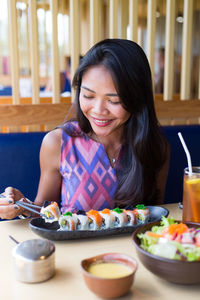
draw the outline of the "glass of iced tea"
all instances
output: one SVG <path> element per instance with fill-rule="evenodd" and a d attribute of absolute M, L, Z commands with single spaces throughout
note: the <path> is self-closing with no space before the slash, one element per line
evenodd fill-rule
<path fill-rule="evenodd" d="M 200 167 L 192 167 L 192 172 L 193 173 L 189 174 L 189 169 L 187 168 L 184 169 L 183 188 L 183 216 L 182 218 L 184 222 L 196 222 L 200 223 Z"/>

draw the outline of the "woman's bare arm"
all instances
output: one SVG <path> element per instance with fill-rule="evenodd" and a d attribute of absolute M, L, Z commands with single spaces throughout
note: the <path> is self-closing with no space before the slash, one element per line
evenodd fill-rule
<path fill-rule="evenodd" d="M 34 203 L 38 205 L 42 205 L 45 200 L 58 202 L 60 198 L 61 186 L 61 175 L 59 170 L 60 168 L 60 164 L 61 142 L 61 129 L 57 129 L 50 132 L 44 137 L 41 148 L 40 153 L 40 161 L 41 175 L 37 195 Z"/>

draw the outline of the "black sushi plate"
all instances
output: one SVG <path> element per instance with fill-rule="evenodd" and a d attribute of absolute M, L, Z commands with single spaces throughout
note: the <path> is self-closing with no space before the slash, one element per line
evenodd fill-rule
<path fill-rule="evenodd" d="M 76 239 L 93 238 L 119 235 L 131 233 L 137 228 L 142 225 L 127 226 L 107 229 L 93 230 L 81 230 L 69 231 L 59 230 L 59 225 L 57 221 L 52 223 L 47 223 L 44 219 L 40 218 L 35 218 L 30 221 L 29 225 L 32 231 L 38 235 L 44 238 L 52 240 L 71 240 Z M 158 206 L 147 206 L 150 211 L 150 218 L 147 223 L 155 222 L 161 220 L 162 215 L 163 216 L 167 217 L 169 213 L 168 209 Z"/>

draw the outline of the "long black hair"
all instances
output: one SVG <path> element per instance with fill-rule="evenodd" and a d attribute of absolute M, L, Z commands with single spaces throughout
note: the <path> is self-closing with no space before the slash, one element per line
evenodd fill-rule
<path fill-rule="evenodd" d="M 75 103 L 77 107 L 77 119 L 81 130 L 87 134 L 92 132 L 91 125 L 80 109 L 79 98 L 83 74 L 91 67 L 101 65 L 105 66 L 111 74 L 115 87 L 123 106 L 131 115 L 124 128 L 125 144 L 122 159 L 120 163 L 120 167 L 116 169 L 118 180 L 118 187 L 115 197 L 115 204 L 122 207 L 128 205 L 133 205 L 137 203 L 143 203 L 147 204 L 156 202 L 157 193 L 156 184 L 156 179 L 159 171 L 165 162 L 167 154 L 167 143 L 162 133 L 155 113 L 151 73 L 147 58 L 141 47 L 133 41 L 121 39 L 106 39 L 94 45 L 86 54 L 82 59 L 78 68 L 75 73 L 72 84 L 76 90 L 75 99 Z"/>

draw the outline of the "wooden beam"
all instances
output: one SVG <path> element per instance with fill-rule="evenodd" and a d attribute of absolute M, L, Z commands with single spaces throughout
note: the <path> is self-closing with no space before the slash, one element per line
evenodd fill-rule
<path fill-rule="evenodd" d="M 10 46 L 11 69 L 11 73 L 12 91 L 13 104 L 19 104 L 20 95 L 19 88 L 19 59 L 18 38 L 18 34 L 17 19 L 16 4 L 16 0 L 9 0 L 8 3 L 9 26 Z"/>
<path fill-rule="evenodd" d="M 191 68 L 192 48 L 192 32 L 193 12 L 193 0 L 184 0 L 184 12 L 183 19 L 184 17 L 183 28 L 182 49 L 181 71 L 181 92 L 180 90 L 182 100 L 188 100 L 191 96 Z"/>
<path fill-rule="evenodd" d="M 119 1 L 117 0 L 110 0 L 109 3 L 110 4 L 109 9 L 110 20 L 109 29 L 109 37 L 112 38 L 118 38 L 118 11 Z"/>
<path fill-rule="evenodd" d="M 167 0 L 166 24 L 165 47 L 165 52 L 164 73 L 164 100 L 167 100 L 172 99 L 173 95 L 173 91 L 174 73 L 174 46 L 175 16 L 175 0 Z"/>
<path fill-rule="evenodd" d="M 59 58 L 58 39 L 58 23 L 57 19 L 58 15 L 58 0 L 51 0 L 50 3 L 51 10 L 52 26 L 52 76 L 53 96 L 53 100 L 52 98 L 53 103 L 59 103 L 60 101 L 60 67 Z"/>
<path fill-rule="evenodd" d="M 155 101 L 155 106 L 158 119 L 176 119 L 183 118 L 185 119 L 196 118 L 200 117 L 200 101 L 196 99 L 195 100 L 179 101 L 181 100 L 167 101 L 160 101 L 162 100 Z"/>
<path fill-rule="evenodd" d="M 100 9 L 101 9 L 100 5 L 100 1 L 98 0 L 90 0 L 90 47 L 91 47 L 95 44 L 100 40 L 99 36 L 100 30 L 99 31 L 100 19 Z"/>
<path fill-rule="evenodd" d="M 29 0 L 30 14 L 30 37 L 31 35 L 30 44 L 31 44 L 30 48 L 31 56 L 31 71 L 32 91 L 32 103 L 34 104 L 38 104 L 39 102 L 39 54 L 38 35 L 38 31 L 37 12 L 37 4 L 35 0 Z"/>
<path fill-rule="evenodd" d="M 71 106 L 71 102 L 66 103 L 52 104 L 37 104 L 33 105 L 29 104 L 21 105 L 0 105 L 0 116 L 1 114 L 0 122 L 0 126 L 17 126 L 37 124 L 37 125 L 44 124 L 55 124 L 59 125 L 63 122 Z"/>
<path fill-rule="evenodd" d="M 29 125 L 38 124 L 36 125 L 44 124 L 46 125 L 51 124 L 55 124 L 60 125 L 68 114 L 68 119 L 74 116 L 74 110 L 69 108 L 72 108 L 70 99 L 67 99 L 66 103 L 61 103 L 55 104 L 47 103 L 31 105 L 32 104 L 10 105 L 0 105 L 0 126 L 16 126 Z M 158 119 L 160 120 L 165 119 L 192 119 L 200 117 L 200 101 L 196 99 L 192 100 L 184 101 L 177 100 L 169 101 L 155 100 L 155 107 Z"/>
<path fill-rule="evenodd" d="M 79 64 L 79 57 L 81 52 L 80 49 L 80 1 L 78 0 L 70 0 L 70 24 L 69 22 L 70 28 L 70 45 L 71 65 L 71 78 L 73 78 L 75 72 Z M 72 89 L 71 94 L 73 100 L 74 102 L 75 93 L 74 89 Z"/>
<path fill-rule="evenodd" d="M 155 38 L 156 20 L 156 0 L 148 0 L 148 4 L 147 21 L 147 55 L 149 62 L 151 68 L 152 78 L 154 78 L 154 65 L 155 57 L 154 59 L 155 53 Z"/>
<path fill-rule="evenodd" d="M 138 36 L 137 32 L 138 28 L 138 0 L 129 0 L 129 18 L 130 34 L 130 39 L 136 42 L 138 41 Z"/>

